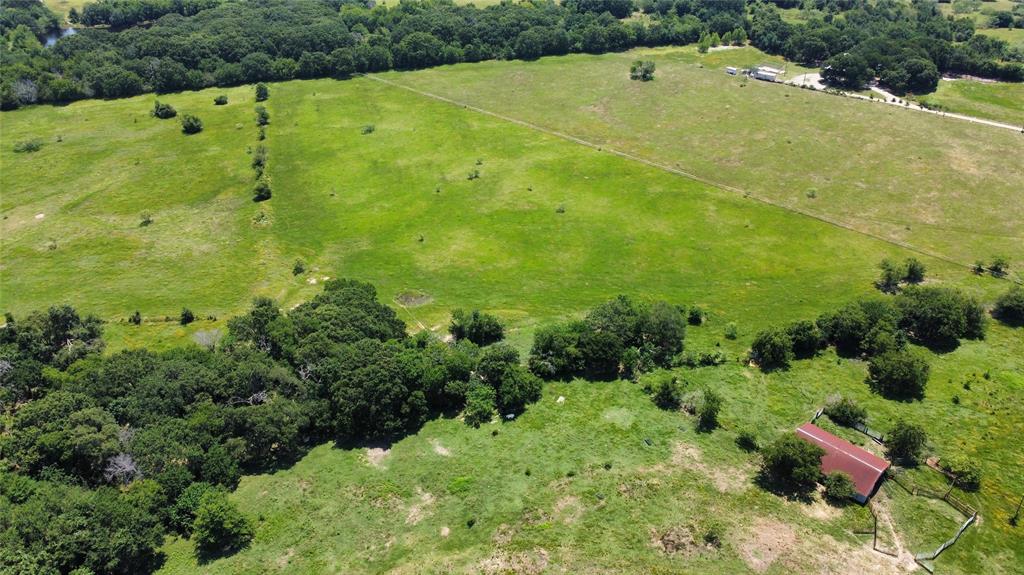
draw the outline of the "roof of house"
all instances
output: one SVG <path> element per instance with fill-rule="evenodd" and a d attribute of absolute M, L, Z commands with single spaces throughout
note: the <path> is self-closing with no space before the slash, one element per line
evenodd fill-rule
<path fill-rule="evenodd" d="M 826 451 L 821 461 L 822 472 L 842 471 L 847 473 L 852 477 L 857 493 L 866 498 L 872 494 L 878 481 L 890 465 L 888 461 L 870 453 L 810 423 L 806 423 L 797 428 L 796 433 L 799 438 L 819 446 Z"/>

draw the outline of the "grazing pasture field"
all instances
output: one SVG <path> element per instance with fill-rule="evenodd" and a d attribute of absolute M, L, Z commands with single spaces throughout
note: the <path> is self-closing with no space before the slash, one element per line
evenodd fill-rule
<path fill-rule="evenodd" d="M 922 102 L 939 106 L 942 110 L 984 118 L 1020 126 L 1024 129 L 1024 83 L 984 82 L 957 79 L 951 81 L 941 80 L 935 93 L 917 98 Z"/>
<path fill-rule="evenodd" d="M 969 454 L 985 473 L 981 492 L 955 494 L 980 510 L 983 520 L 937 561 L 942 573 L 1013 573 L 1024 560 L 1020 531 L 1007 522 L 1024 488 L 1019 434 L 1024 430 L 1024 336 L 993 321 L 987 338 L 930 358 L 932 371 L 926 400 L 908 403 L 885 400 L 867 390 L 865 362 L 825 354 L 767 375 L 742 361 L 757 330 L 807 318 L 874 291 L 879 259 L 918 257 L 927 265 L 927 281 L 962 288 L 989 305 L 1009 282 L 971 274 L 963 264 L 1005 254 L 1015 274 L 1024 262 L 1019 134 L 884 106 L 726 76 L 720 67 L 774 61 L 751 49 L 723 50 L 700 58 L 692 48 L 455 66 L 379 77 L 592 141 L 596 148 L 367 78 L 271 84 L 266 145 L 274 196 L 267 202 L 252 202 L 251 152 L 258 144 L 251 87 L 160 96 L 161 100 L 204 120 L 203 132 L 185 137 L 177 120 L 152 119 L 153 96 L 26 109 L 2 114 L 0 202 L 0 308 L 20 314 L 61 301 L 110 320 L 111 348 L 176 345 L 244 310 L 253 296 L 267 294 L 289 307 L 314 295 L 325 277 L 344 276 L 370 281 L 413 329 L 444 331 L 451 307 L 482 308 L 506 321 L 512 343 L 526 352 L 535 326 L 573 316 L 618 293 L 703 307 L 709 322 L 688 331 L 688 351 L 723 350 L 730 361 L 721 367 L 676 370 L 690 394 L 708 386 L 723 395 L 722 429 L 698 435 L 689 415 L 657 410 L 637 383 L 546 383 L 543 399 L 516 421 L 470 428 L 457 419 L 440 419 L 393 445 L 317 446 L 292 467 L 244 479 L 232 498 L 258 525 L 253 547 L 229 557 L 198 565 L 189 540 L 169 540 L 165 573 L 343 573 L 528 572 L 891 573 L 913 566 L 908 553 L 937 547 L 955 521 L 945 510 L 889 492 L 880 500 L 907 552 L 892 562 L 851 531 L 872 522 L 865 507 L 786 501 L 751 484 L 758 458 L 734 446 L 739 431 L 753 431 L 763 443 L 805 421 L 835 392 L 851 396 L 869 409 L 869 425 L 886 432 L 898 416 L 925 426 L 934 455 Z M 655 82 L 629 82 L 628 63 L 641 54 L 658 62 Z M 607 146 L 738 189 L 722 189 L 598 148 Z M 202 318 L 185 328 L 172 321 L 184 306 Z M 41 140 L 37 152 L 14 153 L 15 142 Z M 140 327 L 123 320 L 136 309 L 147 319 Z M 721 539 L 719 548 L 702 542 L 711 530 Z M 738 331 L 735 341 L 723 337 L 730 322 Z M 228 106 L 212 105 L 218 94 L 228 95 Z M 892 244 L 905 242 L 940 259 Z M 930 482 L 927 468 L 910 475 Z M 308 271 L 292 275 L 296 258 Z"/>

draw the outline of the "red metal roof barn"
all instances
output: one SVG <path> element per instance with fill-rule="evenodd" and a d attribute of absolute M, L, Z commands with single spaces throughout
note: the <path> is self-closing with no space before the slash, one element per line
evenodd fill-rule
<path fill-rule="evenodd" d="M 835 471 L 844 471 L 852 477 L 857 494 L 855 498 L 863 504 L 873 494 L 886 469 L 890 466 L 889 462 L 862 449 L 810 423 L 806 423 L 797 428 L 796 433 L 798 437 L 825 450 L 825 454 L 821 460 L 821 471 L 826 474 Z"/>

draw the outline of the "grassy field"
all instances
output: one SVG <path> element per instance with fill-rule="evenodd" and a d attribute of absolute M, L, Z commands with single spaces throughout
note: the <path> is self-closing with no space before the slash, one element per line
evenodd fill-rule
<path fill-rule="evenodd" d="M 942 110 L 985 118 L 1024 127 L 1024 83 L 982 82 L 970 80 L 940 81 L 938 88 L 934 93 L 917 98 L 923 102 L 940 106 Z"/>
<path fill-rule="evenodd" d="M 45 0 L 44 3 L 48 8 L 59 15 L 64 16 L 73 8 L 76 8 L 80 13 L 84 6 L 93 0 Z"/>
<path fill-rule="evenodd" d="M 635 384 L 549 384 L 543 400 L 515 422 L 472 430 L 456 420 L 439 420 L 393 446 L 317 447 L 292 468 L 244 479 L 233 498 L 260 523 L 254 547 L 231 558 L 197 566 L 189 541 L 169 541 L 166 573 L 577 572 L 890 573 L 900 568 L 851 533 L 871 520 L 863 508 L 788 502 L 751 485 L 756 458 L 733 446 L 739 430 L 754 430 L 764 442 L 806 420 L 832 392 L 848 393 L 869 407 L 872 426 L 886 431 L 897 416 L 924 424 L 940 457 L 963 451 L 980 458 L 986 475 L 981 494 L 958 494 L 980 509 L 984 521 L 937 562 L 944 573 L 1012 573 L 1024 558 L 1024 544 L 1006 520 L 1024 489 L 1019 435 L 1024 429 L 1024 337 L 996 324 L 986 339 L 934 358 L 927 400 L 906 405 L 869 394 L 864 363 L 825 356 L 767 376 L 739 362 L 757 329 L 816 314 L 869 292 L 880 258 L 916 255 L 927 263 L 929 281 L 959 286 L 989 303 L 1008 283 L 971 274 L 960 265 L 915 253 L 857 231 L 889 237 L 964 262 L 1004 252 L 1019 270 L 1024 257 L 1018 193 L 1024 174 L 1007 168 L 1024 146 L 1016 134 L 877 105 L 725 76 L 720 67 L 774 61 L 753 50 L 725 50 L 701 58 L 689 49 L 645 52 L 659 63 L 656 82 L 641 84 L 625 80 L 631 54 L 455 66 L 385 77 L 668 164 L 750 192 L 724 190 L 563 138 L 368 79 L 303 81 L 272 85 L 267 140 L 273 199 L 253 204 L 249 150 L 257 144 L 250 87 L 169 95 L 160 99 L 204 119 L 204 132 L 185 137 L 177 121 L 151 119 L 152 96 L 4 112 L 0 153 L 0 309 L 19 314 L 60 301 L 108 318 L 111 348 L 177 345 L 199 330 L 217 329 L 255 295 L 272 295 L 288 307 L 315 294 L 324 278 L 340 275 L 371 281 L 412 327 L 442 330 L 451 307 L 478 307 L 497 313 L 509 324 L 512 343 L 525 350 L 535 325 L 574 315 L 617 293 L 704 306 L 711 320 L 688 333 L 689 350 L 725 349 L 731 361 L 723 367 L 680 371 L 690 391 L 709 385 L 725 396 L 722 431 L 697 435 L 687 415 L 657 411 Z M 910 552 L 934 548 L 952 520 L 943 509 L 894 494 L 883 501 Z M 718 550 L 685 543 L 719 527 L 725 544 Z M 184 305 L 203 319 L 185 328 L 172 321 Z M 14 143 L 37 138 L 45 143 L 36 153 L 14 154 Z M 122 321 L 137 308 L 147 319 L 140 328 Z M 730 321 L 740 328 L 735 342 L 721 337 Z M 309 273 L 292 276 L 295 258 L 305 260 Z M 213 96 L 227 93 L 230 105 L 214 107 Z M 841 228 L 794 210 L 834 219 Z"/>
<path fill-rule="evenodd" d="M 441 68 L 402 75 L 384 75 L 401 83 L 655 160 L 749 192 L 753 196 L 836 220 L 855 228 L 967 263 L 1003 252 L 1019 270 L 1024 263 L 1023 203 L 1005 201 L 1024 187 L 1024 172 L 1008 168 L 1014 158 L 1024 155 L 1024 138 L 1019 133 L 892 107 L 728 76 L 721 69 L 726 65 L 747 65 L 768 59 L 755 49 L 728 50 L 701 57 L 691 48 L 600 56 L 575 56 L 524 63 L 492 62 Z M 658 66 L 655 82 L 631 82 L 626 73 L 630 61 L 641 56 L 652 58 Z"/>
<path fill-rule="evenodd" d="M 982 34 L 1004 40 L 1012 45 L 1024 46 L 1024 29 L 1017 28 L 1013 29 L 1005 28 L 985 28 L 977 30 L 977 34 Z"/>

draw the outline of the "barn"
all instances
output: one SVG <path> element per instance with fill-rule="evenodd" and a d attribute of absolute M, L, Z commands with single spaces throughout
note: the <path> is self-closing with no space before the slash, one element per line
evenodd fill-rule
<path fill-rule="evenodd" d="M 873 495 L 890 464 L 889 462 L 832 434 L 825 431 L 811 423 L 806 423 L 797 428 L 796 433 L 799 438 L 822 448 L 826 452 L 821 461 L 821 471 L 826 474 L 835 471 L 844 471 L 852 477 L 856 491 L 855 500 L 864 504 Z"/>

